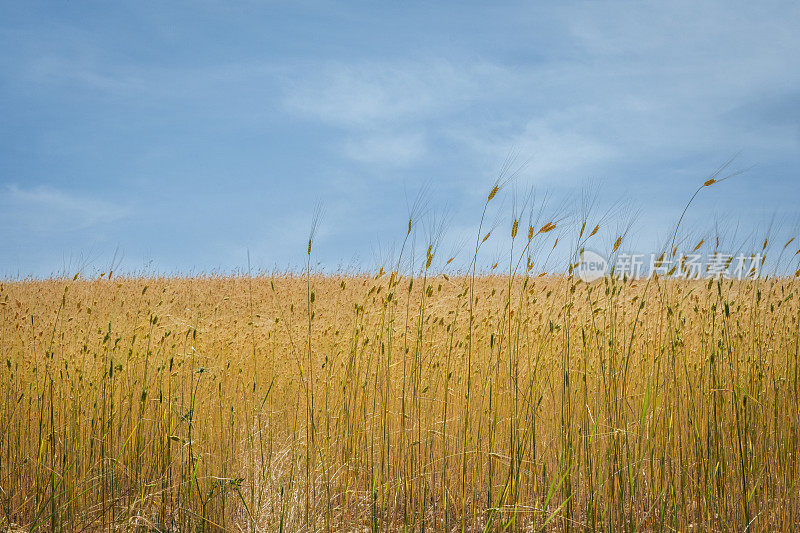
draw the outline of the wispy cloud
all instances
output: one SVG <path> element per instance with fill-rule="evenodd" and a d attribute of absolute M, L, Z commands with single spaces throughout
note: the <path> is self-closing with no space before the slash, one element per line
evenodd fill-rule
<path fill-rule="evenodd" d="M 416 61 L 335 63 L 284 76 L 284 107 L 290 112 L 349 132 L 348 139 L 339 145 L 341 155 L 362 164 L 403 166 L 418 162 L 429 154 L 437 139 L 430 136 L 429 131 L 436 135 L 451 119 L 477 101 L 496 98 L 499 93 L 504 93 L 516 75 L 502 66 L 487 62 L 459 62 L 442 59 Z"/>
<path fill-rule="evenodd" d="M 454 140 L 461 143 L 479 158 L 489 161 L 495 161 L 510 150 L 519 155 L 518 159 L 522 165 L 520 176 L 533 183 L 546 184 L 560 183 L 574 186 L 574 181 L 585 177 L 621 155 L 619 147 L 603 138 L 565 124 L 563 120 L 550 114 L 546 114 L 541 117 L 532 119 L 517 129 L 506 132 L 489 134 L 473 128 L 451 130 L 449 134 Z"/>
<path fill-rule="evenodd" d="M 13 227 L 39 233 L 47 233 L 80 230 L 121 219 L 129 215 L 130 207 L 88 196 L 67 192 L 47 186 L 38 186 L 31 188 L 22 188 L 15 185 L 9 185 L 3 198 L 0 202 L 5 213 L 5 217 L 14 222 Z"/>
<path fill-rule="evenodd" d="M 342 63 L 328 64 L 320 68 L 309 68 L 307 73 L 297 73 L 285 79 L 285 104 L 289 110 L 330 124 L 347 127 L 372 128 L 390 123 L 432 119 L 452 111 L 469 102 L 482 90 L 492 90 L 486 83 L 491 67 L 487 65 L 459 65 L 443 60 L 412 62 L 364 62 L 353 64 Z"/>
<path fill-rule="evenodd" d="M 721 158 L 735 151 L 782 154 L 797 150 L 796 120 L 769 120 L 769 125 L 741 117 L 762 108 L 761 100 L 777 100 L 792 106 L 800 76 L 787 49 L 800 49 L 800 38 L 784 24 L 775 25 L 775 14 L 752 6 L 733 9 L 722 3 L 620 4 L 614 9 L 592 4 L 554 8 L 561 30 L 542 60 L 518 62 L 508 58 L 459 59 L 442 57 L 405 60 L 330 62 L 308 65 L 284 78 L 284 105 L 290 112 L 346 131 L 349 140 L 339 144 L 343 156 L 367 164 L 417 161 L 454 148 L 462 153 L 461 161 L 499 161 L 511 148 L 530 161 L 526 173 L 532 180 L 556 173 L 568 181 L 619 171 L 628 163 L 699 154 Z M 784 16 L 800 20 L 800 9 L 788 7 Z"/>
<path fill-rule="evenodd" d="M 396 166 L 406 166 L 417 162 L 425 155 L 427 148 L 425 136 L 421 133 L 414 133 L 382 134 L 376 133 L 348 139 L 343 146 L 344 154 L 351 159 L 363 163 L 370 164 Z"/>

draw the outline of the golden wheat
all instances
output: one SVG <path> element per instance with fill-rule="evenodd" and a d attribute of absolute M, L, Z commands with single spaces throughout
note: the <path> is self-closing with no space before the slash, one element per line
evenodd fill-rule
<path fill-rule="evenodd" d="M 411 279 L 396 272 L 380 276 L 273 276 L 5 282 L 0 288 L 2 370 L 0 374 L 0 524 L 36 529 L 141 529 L 182 530 L 192 527 L 226 530 L 479 529 L 745 529 L 792 529 L 798 526 L 796 457 L 798 450 L 798 308 L 795 280 L 624 281 L 607 278 L 589 285 L 567 276 L 423 276 Z"/>

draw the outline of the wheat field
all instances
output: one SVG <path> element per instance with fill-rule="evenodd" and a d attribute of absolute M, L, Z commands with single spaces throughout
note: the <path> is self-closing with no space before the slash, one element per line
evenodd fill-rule
<path fill-rule="evenodd" d="M 587 284 L 571 273 L 538 274 L 530 255 L 537 240 L 551 244 L 556 222 L 531 225 L 526 235 L 514 217 L 507 271 L 473 269 L 452 275 L 430 269 L 437 249 L 431 244 L 412 276 L 395 269 L 369 274 L 296 273 L 186 277 L 114 277 L 9 281 L 0 284 L 0 526 L 13 530 L 272 531 L 533 531 L 548 530 L 703 531 L 790 530 L 800 527 L 798 468 L 800 311 L 797 278 L 762 276 L 747 280 L 606 277 Z M 576 243 L 580 247 L 596 234 L 583 222 Z M 490 237 L 485 228 L 477 232 L 476 251 Z"/>

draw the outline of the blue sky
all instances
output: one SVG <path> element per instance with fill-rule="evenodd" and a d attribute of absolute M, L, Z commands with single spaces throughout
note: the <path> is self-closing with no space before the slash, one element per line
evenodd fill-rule
<path fill-rule="evenodd" d="M 315 256 L 328 268 L 354 264 L 371 267 L 404 233 L 408 201 L 427 183 L 429 207 L 449 209 L 448 240 L 473 234 L 485 195 L 505 158 L 512 152 L 526 164 L 514 183 L 519 190 L 532 186 L 566 202 L 590 182 L 604 204 L 620 200 L 639 211 L 636 234 L 645 242 L 663 235 L 699 182 L 737 151 L 734 168 L 753 168 L 701 197 L 692 212 L 696 220 L 757 226 L 773 218 L 792 225 L 800 216 L 800 4 L 792 2 L 425 2 L 27 2 L 0 2 L 0 276 L 44 276 L 68 270 L 103 271 L 118 249 L 122 270 L 172 273 L 246 268 L 248 249 L 255 269 L 301 265 L 315 203 L 324 205 Z"/>

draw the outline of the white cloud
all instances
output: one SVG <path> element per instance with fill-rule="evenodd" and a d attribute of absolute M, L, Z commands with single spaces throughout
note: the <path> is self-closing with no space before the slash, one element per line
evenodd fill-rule
<path fill-rule="evenodd" d="M 758 6 L 735 8 L 722 4 L 662 4 L 626 3 L 610 10 L 606 4 L 581 3 L 581 9 L 562 9 L 562 19 L 570 37 L 571 57 L 549 63 L 529 64 L 519 69 L 506 91 L 496 95 L 498 108 L 509 107 L 516 101 L 520 109 L 519 118 L 487 128 L 475 123 L 447 128 L 448 134 L 488 159 L 500 160 L 514 147 L 523 159 L 531 159 L 526 171 L 533 179 L 548 174 L 568 182 L 620 172 L 629 161 L 657 165 L 662 161 L 696 156 L 724 158 L 741 149 L 744 162 L 758 156 L 795 157 L 800 153 L 795 120 L 787 120 L 778 127 L 774 118 L 762 122 L 742 116 L 765 107 L 759 102 L 795 102 L 800 78 L 792 50 L 800 50 L 800 33 L 787 31 L 790 24 L 776 23 L 775 14 Z M 783 20 L 800 19 L 798 7 L 787 7 Z"/>
<path fill-rule="evenodd" d="M 348 141 L 338 143 L 344 156 L 366 164 L 409 164 L 454 149 L 462 154 L 458 160 L 496 167 L 510 150 L 518 150 L 532 180 L 551 176 L 573 181 L 619 171 L 627 163 L 690 157 L 697 154 L 724 159 L 734 152 L 783 155 L 798 150 L 795 123 L 779 128 L 753 120 L 739 121 L 740 110 L 758 108 L 753 104 L 765 98 L 791 98 L 800 82 L 800 71 L 793 66 L 794 55 L 786 51 L 800 49 L 800 35 L 787 30 L 789 24 L 776 24 L 774 13 L 754 7 L 732 8 L 724 4 L 621 3 L 613 9 L 591 3 L 557 9 L 562 25 L 543 60 L 518 62 L 437 58 L 412 61 L 329 63 L 308 66 L 284 79 L 284 104 L 289 111 L 347 131 Z M 784 16 L 797 18 L 798 8 L 788 7 Z"/>
<path fill-rule="evenodd" d="M 425 137 L 422 133 L 396 134 L 367 133 L 360 137 L 347 139 L 343 146 L 343 152 L 349 158 L 362 163 L 395 166 L 406 166 L 419 161 L 425 154 L 427 149 Z"/>
<path fill-rule="evenodd" d="M 91 197 L 67 192 L 52 187 L 42 186 L 26 189 L 14 185 L 6 186 L 6 195 L 0 202 L 6 215 L 16 228 L 42 233 L 85 229 L 126 217 L 130 211 L 129 207 Z"/>
<path fill-rule="evenodd" d="M 476 129 L 452 129 L 447 132 L 452 139 L 466 146 L 470 152 L 495 165 L 510 152 L 518 154 L 516 162 L 522 165 L 520 177 L 532 182 L 572 184 L 588 176 L 599 167 L 620 156 L 620 149 L 612 142 L 585 129 L 582 118 L 598 111 L 591 108 L 581 108 L 549 113 L 530 119 L 519 127 L 490 134 Z"/>
<path fill-rule="evenodd" d="M 390 123 L 429 120 L 455 110 L 472 101 L 483 92 L 491 92 L 500 79 L 496 74 L 497 66 L 483 63 L 459 65 L 445 60 L 412 62 L 372 62 L 351 64 L 335 63 L 317 69 L 309 68 L 312 72 L 287 77 L 285 84 L 285 103 L 287 108 L 297 113 L 315 118 L 330 124 L 346 127 L 372 128 Z"/>
<path fill-rule="evenodd" d="M 349 132 L 348 138 L 338 146 L 342 156 L 365 165 L 380 166 L 405 166 L 416 163 L 429 156 L 442 127 L 475 102 L 495 96 L 517 76 L 503 67 L 486 62 L 459 63 L 442 59 L 426 61 L 337 63 L 318 68 L 307 68 L 305 72 L 286 76 L 284 80 L 285 106 L 292 113 L 315 119 Z M 428 125 L 433 126 L 432 136 Z"/>

